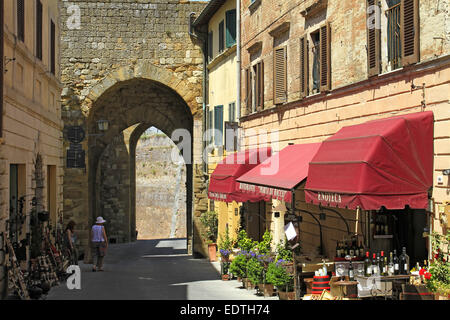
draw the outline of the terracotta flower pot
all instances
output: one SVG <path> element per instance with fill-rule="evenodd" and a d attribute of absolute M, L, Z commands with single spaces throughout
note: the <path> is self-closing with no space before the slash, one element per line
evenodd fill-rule
<path fill-rule="evenodd" d="M 264 295 L 266 297 L 272 297 L 274 293 L 274 286 L 273 284 L 269 284 L 265 283 L 267 284 L 259 284 L 258 286 L 260 290 Z"/>
<path fill-rule="evenodd" d="M 295 300 L 295 292 L 288 292 L 282 291 L 278 291 L 279 299 L 282 300 Z"/>
<path fill-rule="evenodd" d="M 215 262 L 217 259 L 216 255 L 217 251 L 217 244 L 213 243 L 212 244 L 208 244 L 208 250 L 209 258 L 211 262 Z"/>
<path fill-rule="evenodd" d="M 228 274 L 224 274 L 226 275 L 222 275 L 222 280 L 225 281 L 229 281 L 230 277 Z"/>

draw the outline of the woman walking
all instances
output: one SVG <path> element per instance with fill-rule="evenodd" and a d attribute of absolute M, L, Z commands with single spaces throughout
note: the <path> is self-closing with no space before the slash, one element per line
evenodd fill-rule
<path fill-rule="evenodd" d="M 93 272 L 97 271 L 103 271 L 103 261 L 108 245 L 108 243 L 105 229 L 103 225 L 106 221 L 101 217 L 97 217 L 96 224 L 92 227 L 91 236 L 93 256 L 97 256 L 97 262 L 95 265 L 95 260 L 93 260 L 94 265 L 93 268 Z"/>
<path fill-rule="evenodd" d="M 65 232 L 64 237 L 66 248 L 70 261 L 71 265 L 77 265 L 78 263 L 78 253 L 75 244 L 76 239 L 76 235 L 74 230 L 75 226 L 76 225 L 74 221 L 70 221 L 67 225 Z"/>

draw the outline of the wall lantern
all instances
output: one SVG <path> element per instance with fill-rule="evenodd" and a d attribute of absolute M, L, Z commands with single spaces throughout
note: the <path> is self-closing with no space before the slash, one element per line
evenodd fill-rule
<path fill-rule="evenodd" d="M 101 132 L 104 132 L 108 130 L 109 128 L 109 121 L 107 120 L 98 120 L 97 123 L 98 127 Z"/>

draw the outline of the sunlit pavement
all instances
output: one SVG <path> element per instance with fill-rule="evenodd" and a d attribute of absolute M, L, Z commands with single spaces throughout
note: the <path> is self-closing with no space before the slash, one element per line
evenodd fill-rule
<path fill-rule="evenodd" d="M 105 272 L 92 272 L 92 265 L 85 265 L 80 260 L 81 276 L 81 290 L 69 290 L 64 283 L 57 287 L 53 287 L 48 295 L 46 300 L 278 300 L 277 296 L 268 298 L 255 295 L 255 290 L 249 290 L 241 288 L 241 283 L 235 280 L 227 281 L 220 280 L 216 264 L 215 268 L 207 259 L 195 259 L 187 255 L 185 238 L 180 240 L 148 240 L 127 244 L 110 245 L 105 261 Z"/>

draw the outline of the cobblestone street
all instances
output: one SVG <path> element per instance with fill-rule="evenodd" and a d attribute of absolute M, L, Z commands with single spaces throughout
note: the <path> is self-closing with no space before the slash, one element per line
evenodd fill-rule
<path fill-rule="evenodd" d="M 240 289 L 241 283 L 235 280 L 229 281 L 221 281 L 217 270 L 218 264 L 214 265 L 205 259 L 194 259 L 186 254 L 185 240 L 149 240 L 126 244 L 110 245 L 105 262 L 105 272 L 91 272 L 91 265 L 83 264 L 80 260 L 81 273 L 81 290 L 68 290 L 65 283 L 53 288 L 46 299 L 51 300 L 113 300 L 117 299 L 152 300 L 278 300 L 278 297 L 267 298 L 256 296 L 254 290 Z"/>

